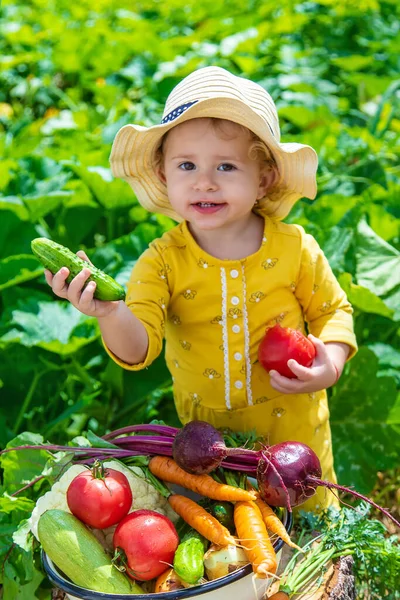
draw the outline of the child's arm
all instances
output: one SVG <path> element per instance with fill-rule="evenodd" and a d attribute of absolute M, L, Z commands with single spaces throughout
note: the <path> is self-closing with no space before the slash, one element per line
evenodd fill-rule
<path fill-rule="evenodd" d="M 53 276 L 47 269 L 45 273 L 46 280 L 57 296 L 67 299 L 82 313 L 97 318 L 104 342 L 114 355 L 124 362 L 131 365 L 143 362 L 146 356 L 149 342 L 146 329 L 140 320 L 132 313 L 123 301 L 100 301 L 93 297 L 96 286 L 95 282 L 91 282 L 83 289 L 84 284 L 90 275 L 89 269 L 84 269 L 73 279 L 69 285 L 65 283 L 70 271 L 64 267 Z M 83 259 L 90 262 L 86 254 L 82 250 L 77 254 Z"/>
<path fill-rule="evenodd" d="M 306 368 L 293 361 L 287 363 L 298 379 L 291 379 L 281 376 L 275 371 L 270 372 L 272 386 L 282 393 L 310 393 L 324 389 L 335 384 L 341 375 L 345 362 L 354 355 L 357 349 L 357 345 L 353 330 L 352 308 L 332 271 L 324 254 L 313 237 L 306 234 L 303 229 L 299 226 L 301 243 L 299 269 L 296 285 L 295 294 L 302 308 L 310 333 L 309 337 L 316 347 L 316 357 L 311 367 Z"/>
<path fill-rule="evenodd" d="M 118 302 L 117 310 L 107 317 L 97 318 L 102 335 L 103 340 L 108 349 L 121 361 L 129 365 L 136 365 L 144 362 L 148 352 L 149 340 L 146 328 L 142 323 L 130 310 L 124 302 Z"/>

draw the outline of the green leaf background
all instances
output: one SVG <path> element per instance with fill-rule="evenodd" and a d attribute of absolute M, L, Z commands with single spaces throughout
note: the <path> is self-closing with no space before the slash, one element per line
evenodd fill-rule
<path fill-rule="evenodd" d="M 152 240 L 174 225 L 167 217 L 148 214 L 137 201 L 128 183 L 111 178 L 108 160 L 113 139 L 120 126 L 132 122 L 147 126 L 159 122 L 167 95 L 180 79 L 199 66 L 218 65 L 258 82 L 271 93 L 278 107 L 283 141 L 311 144 L 319 153 L 318 199 L 299 201 L 286 221 L 300 224 L 318 239 L 353 306 L 359 350 L 335 388 L 329 392 L 335 460 L 339 481 L 369 494 L 379 471 L 398 465 L 400 431 L 399 368 L 400 275 L 399 260 L 400 204 L 400 153 L 399 4 L 394 0 L 367 0 L 362 3 L 334 0 L 311 2 L 259 0 L 194 0 L 157 3 L 152 0 L 113 3 L 109 0 L 48 3 L 4 0 L 0 12 L 0 258 L 0 447 L 25 431 L 54 442 L 65 442 L 89 429 L 99 436 L 111 428 L 157 418 L 179 425 L 172 398 L 171 381 L 162 356 L 142 373 L 123 372 L 104 352 L 96 323 L 53 295 L 44 281 L 43 270 L 31 253 L 30 241 L 44 235 L 75 250 L 84 249 L 95 264 L 125 285 L 135 261 Z M 2 458 L 3 495 L 0 516 L 3 600 L 50 599 L 49 583 L 43 577 L 34 546 L 15 552 L 11 535 L 30 514 L 32 500 L 50 484 L 47 479 L 35 485 L 29 496 L 9 497 L 13 480 L 22 482 L 40 474 L 43 462 L 29 454 L 26 465 Z"/>

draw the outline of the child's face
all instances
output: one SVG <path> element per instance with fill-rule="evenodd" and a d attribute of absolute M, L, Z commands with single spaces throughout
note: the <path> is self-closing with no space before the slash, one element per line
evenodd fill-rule
<path fill-rule="evenodd" d="M 247 220 L 257 200 L 265 195 L 269 180 L 268 175 L 262 172 L 261 162 L 248 157 L 251 141 L 250 134 L 228 121 L 224 121 L 222 131 L 212 126 L 210 118 L 190 120 L 177 126 L 170 131 L 164 145 L 164 164 L 159 174 L 160 178 L 166 183 L 169 200 L 173 208 L 181 217 L 202 230 L 215 229 L 233 223 Z"/>

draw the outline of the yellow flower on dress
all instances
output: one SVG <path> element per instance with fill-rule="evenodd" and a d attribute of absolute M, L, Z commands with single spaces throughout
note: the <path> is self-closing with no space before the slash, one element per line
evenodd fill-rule
<path fill-rule="evenodd" d="M 331 307 L 331 303 L 332 302 L 329 301 L 325 302 L 317 308 L 321 312 L 326 312 Z"/>
<path fill-rule="evenodd" d="M 183 349 L 188 350 L 188 352 L 191 348 L 191 343 L 184 340 L 179 340 L 179 342 Z"/>
<path fill-rule="evenodd" d="M 290 286 L 290 290 L 293 292 L 297 291 L 296 290 L 296 286 L 295 282 L 291 282 L 289 288 Z"/>
<path fill-rule="evenodd" d="M 242 316 L 242 312 L 240 309 L 236 308 L 233 308 L 228 311 L 228 317 L 234 319 L 236 319 Z"/>
<path fill-rule="evenodd" d="M 179 316 L 175 315 L 171 315 L 171 318 L 170 316 L 169 321 L 173 323 L 175 325 L 181 325 L 181 320 Z"/>
<path fill-rule="evenodd" d="M 219 315 L 215 317 L 209 322 L 212 324 L 216 324 L 221 325 L 223 321 L 222 317 L 223 316 Z"/>
<path fill-rule="evenodd" d="M 266 327 L 271 327 L 277 324 L 282 322 L 287 314 L 289 313 L 287 311 L 281 313 L 277 316 L 267 322 Z"/>
<path fill-rule="evenodd" d="M 283 416 L 286 412 L 287 411 L 283 408 L 277 407 L 278 408 L 274 408 L 271 414 L 273 416 L 279 417 Z"/>
<path fill-rule="evenodd" d="M 267 270 L 274 267 L 277 263 L 279 259 L 277 258 L 269 258 L 262 262 L 262 267 L 266 270 Z"/>
<path fill-rule="evenodd" d="M 249 300 L 250 302 L 257 303 L 265 297 L 265 295 L 263 292 L 259 291 L 258 291 L 251 294 Z"/>
<path fill-rule="evenodd" d="M 314 294 L 318 291 L 319 287 L 318 283 L 313 285 L 312 294 Z"/>
<path fill-rule="evenodd" d="M 166 307 L 165 298 L 160 298 L 158 301 L 159 306 L 164 310 L 166 309 Z"/>
<path fill-rule="evenodd" d="M 263 403 L 267 401 L 268 401 L 268 397 L 266 396 L 262 396 L 260 397 L 255 400 L 255 404 L 258 404 Z"/>
<path fill-rule="evenodd" d="M 191 400 L 193 405 L 197 407 L 198 406 L 200 405 L 202 401 L 202 397 L 196 393 L 191 393 L 189 394 L 190 400 Z"/>
<path fill-rule="evenodd" d="M 246 374 L 246 367 L 244 362 L 240 370 L 241 375 L 242 374 Z"/>
<path fill-rule="evenodd" d="M 171 272 L 171 267 L 167 264 L 165 264 L 165 267 L 159 270 L 158 273 L 161 279 L 167 279 L 167 275 Z"/>
<path fill-rule="evenodd" d="M 197 263 L 199 267 L 206 269 L 213 266 L 215 265 L 212 265 L 207 261 L 201 258 L 200 258 Z"/>
<path fill-rule="evenodd" d="M 197 294 L 197 292 L 193 290 L 188 289 L 181 293 L 181 295 L 186 299 L 189 300 L 194 299 Z"/>
<path fill-rule="evenodd" d="M 213 369 L 209 368 L 208 368 L 204 371 L 203 375 L 208 378 L 211 379 L 220 378 L 221 376 L 218 372 Z"/>

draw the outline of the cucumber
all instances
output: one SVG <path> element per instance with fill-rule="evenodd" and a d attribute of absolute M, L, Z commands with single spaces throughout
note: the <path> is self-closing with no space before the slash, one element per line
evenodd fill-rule
<path fill-rule="evenodd" d="M 229 533 L 234 533 L 235 529 L 234 518 L 234 508 L 232 503 L 225 501 L 220 501 L 212 503 L 210 510 L 211 514 L 223 525 L 231 532 Z"/>
<path fill-rule="evenodd" d="M 117 301 L 125 299 L 125 289 L 111 277 L 96 267 L 84 260 L 80 258 L 69 249 L 53 241 L 46 238 L 37 238 L 31 241 L 31 249 L 45 268 L 49 270 L 54 274 L 63 267 L 67 267 L 70 273 L 66 281 L 70 283 L 75 276 L 85 268 L 90 270 L 92 273 L 86 283 L 93 280 L 96 284 L 96 288 L 94 293 L 94 297 L 100 300 L 107 301 Z"/>
<path fill-rule="evenodd" d="M 203 558 L 208 542 L 203 536 L 193 529 L 185 534 L 175 553 L 173 567 L 178 576 L 185 582 L 192 584 L 198 583 L 204 575 L 204 567 Z"/>
<path fill-rule="evenodd" d="M 91 590 L 105 593 L 126 594 L 143 594 L 141 587 L 122 573 L 112 564 L 111 559 L 93 533 L 80 521 L 73 514 L 57 509 L 51 509 L 42 514 L 38 523 L 38 534 L 40 542 L 45 552 L 58 568 L 75 584 Z"/>

